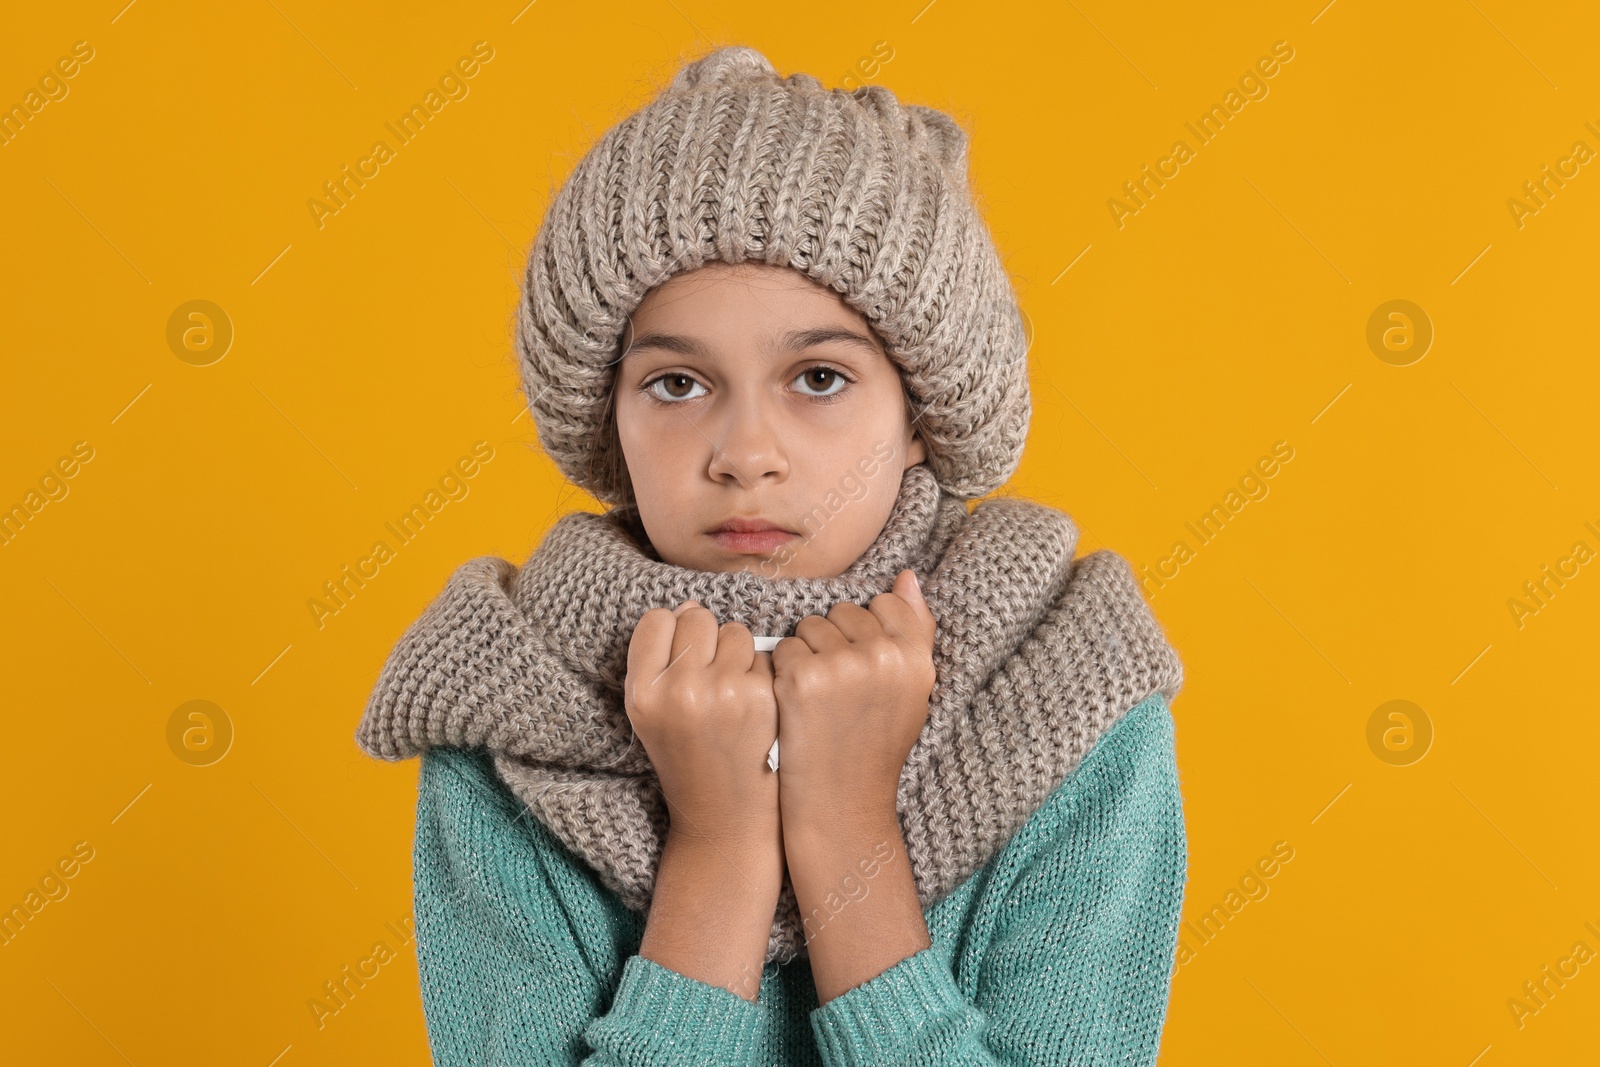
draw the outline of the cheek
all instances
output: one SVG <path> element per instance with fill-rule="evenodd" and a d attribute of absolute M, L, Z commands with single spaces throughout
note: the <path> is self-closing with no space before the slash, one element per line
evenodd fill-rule
<path fill-rule="evenodd" d="M 677 493 L 676 485 L 692 478 L 694 467 L 705 448 L 705 439 L 690 420 L 674 409 L 655 405 L 639 397 L 627 398 L 618 396 L 616 415 L 617 440 L 636 495 L 640 497 L 653 491 L 670 495 Z"/>
<path fill-rule="evenodd" d="M 642 454 L 663 440 L 669 438 L 683 427 L 684 420 L 671 410 L 652 403 L 640 393 L 638 386 L 631 386 L 617 396 L 615 416 L 618 438 L 626 450 Z"/>
<path fill-rule="evenodd" d="M 830 504 L 838 508 L 829 521 L 820 547 L 826 559 L 819 562 L 833 573 L 839 573 L 855 561 L 871 546 L 882 530 L 893 507 L 896 486 L 895 473 L 881 467 L 873 476 L 855 479 L 847 486 L 843 483 L 835 487 L 837 495 Z"/>
<path fill-rule="evenodd" d="M 640 410 L 644 405 L 625 401 L 619 398 L 614 415 L 617 447 L 621 454 L 621 463 L 626 468 L 636 496 L 659 479 L 652 466 L 663 449 L 659 431 L 652 427 L 649 412 Z"/>

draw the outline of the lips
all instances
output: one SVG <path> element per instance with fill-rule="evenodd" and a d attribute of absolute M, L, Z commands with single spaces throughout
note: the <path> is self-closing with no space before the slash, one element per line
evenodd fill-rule
<path fill-rule="evenodd" d="M 707 531 L 707 536 L 724 550 L 739 553 L 767 555 L 781 548 L 788 542 L 798 537 L 796 533 L 772 521 L 759 518 L 745 518 L 733 517 Z"/>
<path fill-rule="evenodd" d="M 749 533 L 770 532 L 793 533 L 794 531 L 780 525 L 764 519 L 743 519 L 734 517 L 706 531 L 711 534 L 722 533 Z"/>

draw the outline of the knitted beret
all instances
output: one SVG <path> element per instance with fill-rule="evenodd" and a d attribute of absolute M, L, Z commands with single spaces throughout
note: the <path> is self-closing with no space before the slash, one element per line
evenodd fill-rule
<path fill-rule="evenodd" d="M 610 128 L 582 158 L 549 204 L 529 256 L 515 330 L 522 384 L 543 447 L 567 478 L 607 504 L 632 503 L 612 424 L 611 390 L 627 318 L 654 286 L 711 261 L 755 261 L 790 267 L 836 292 L 873 326 L 900 375 L 929 466 L 943 490 L 967 500 L 1003 485 L 1020 462 L 1031 412 L 1026 356 L 1029 340 L 1016 296 L 967 185 L 967 135 L 948 115 L 928 107 L 902 104 L 883 86 L 827 90 L 809 73 L 780 77 L 764 55 L 749 47 L 722 47 L 690 63 L 651 101 Z"/>

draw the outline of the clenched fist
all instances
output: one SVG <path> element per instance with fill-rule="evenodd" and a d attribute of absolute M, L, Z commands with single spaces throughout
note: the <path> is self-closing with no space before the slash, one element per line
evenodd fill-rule
<path fill-rule="evenodd" d="M 899 775 L 927 717 L 937 671 L 931 655 L 937 625 L 910 569 L 900 571 L 892 591 L 874 596 L 867 608 L 847 601 L 835 604 L 826 615 L 802 618 L 793 635 L 779 642 L 772 653 L 780 741 L 779 804 L 785 835 L 822 831 L 839 819 L 894 820 Z"/>
<path fill-rule="evenodd" d="M 655 608 L 643 614 L 630 640 L 624 697 L 627 713 L 655 768 L 670 814 L 670 835 L 717 847 L 727 855 L 750 859 L 761 872 L 781 882 L 782 864 L 777 777 L 764 762 L 778 728 L 771 653 L 756 653 L 750 629 L 733 621 L 718 625 L 712 612 L 691 599 L 673 610 Z"/>

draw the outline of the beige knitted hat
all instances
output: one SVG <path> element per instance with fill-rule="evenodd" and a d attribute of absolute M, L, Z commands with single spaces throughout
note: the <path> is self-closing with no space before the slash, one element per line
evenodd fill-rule
<path fill-rule="evenodd" d="M 516 330 L 522 382 L 542 445 L 568 479 L 610 505 L 633 503 L 612 420 L 611 388 L 627 317 L 655 285 L 711 261 L 758 261 L 792 268 L 835 290 L 874 327 L 900 372 L 912 417 L 940 487 L 963 500 L 983 496 L 1004 483 L 1019 464 L 1031 413 L 1027 365 L 1027 331 L 1010 282 L 967 186 L 967 134 L 947 115 L 931 108 L 902 104 L 883 86 L 828 90 L 805 72 L 781 77 L 760 51 L 724 46 L 687 65 L 657 97 L 609 129 L 580 161 L 549 206 L 530 253 Z"/>

